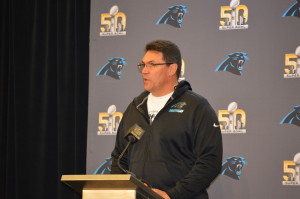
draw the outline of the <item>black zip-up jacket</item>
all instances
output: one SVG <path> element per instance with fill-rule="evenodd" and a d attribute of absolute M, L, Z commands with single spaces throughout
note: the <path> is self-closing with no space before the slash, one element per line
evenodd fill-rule
<path fill-rule="evenodd" d="M 123 137 L 133 124 L 137 124 L 145 130 L 144 134 L 140 140 L 130 147 L 128 151 L 121 160 L 121 164 L 123 168 L 133 173 L 139 178 L 144 180 L 154 188 L 160 189 L 164 191 L 169 195 L 171 199 L 207 199 L 208 197 L 206 190 L 220 172 L 222 161 L 222 139 L 218 119 L 214 111 L 206 99 L 192 91 L 190 84 L 186 81 L 181 81 L 176 88 L 172 96 L 163 108 L 156 116 L 153 122 L 149 119 L 147 108 L 147 100 L 149 92 L 144 92 L 130 103 L 124 114 L 118 130 L 115 147 L 112 153 L 112 157 L 113 161 L 111 171 L 112 174 L 123 173 L 117 166 L 117 160 L 120 154 L 128 142 Z"/>

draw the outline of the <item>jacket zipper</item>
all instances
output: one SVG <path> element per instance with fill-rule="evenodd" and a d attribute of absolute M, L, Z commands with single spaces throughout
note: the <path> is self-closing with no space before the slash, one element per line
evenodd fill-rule
<path fill-rule="evenodd" d="M 152 126 L 153 122 L 149 116 L 147 115 L 146 114 L 143 109 L 140 109 L 140 107 L 144 102 L 145 104 L 146 99 L 148 99 L 148 97 L 145 97 L 140 104 L 135 107 L 139 110 L 139 111 L 149 122 L 150 129 L 149 132 L 146 142 L 146 149 L 144 154 L 145 158 L 145 161 L 143 162 L 142 169 L 142 174 L 141 178 L 145 177 L 144 176 L 144 171 L 146 163 L 147 158 L 148 160 L 149 147 L 150 149 L 149 145 L 149 141 L 151 136 L 152 128 Z M 172 95 L 169 101 L 168 99 L 168 101 L 165 105 L 161 110 L 160 112 L 175 99 L 174 98 Z"/>
<path fill-rule="evenodd" d="M 145 111 L 141 108 L 140 108 L 143 103 L 145 103 L 145 102 L 148 98 L 149 97 L 145 97 L 142 101 L 141 103 L 136 106 L 137 110 L 144 116 L 147 121 L 149 121 L 149 124 L 150 128 L 148 136 L 146 140 L 146 149 L 144 153 L 145 161 L 143 162 L 142 169 L 142 175 L 140 176 L 143 180 L 144 174 L 144 170 L 146 163 L 146 162 L 148 155 L 147 156 L 149 148 L 148 145 L 149 145 L 149 141 L 151 133 L 151 129 L 152 123 L 151 118 L 147 115 L 146 115 Z"/>

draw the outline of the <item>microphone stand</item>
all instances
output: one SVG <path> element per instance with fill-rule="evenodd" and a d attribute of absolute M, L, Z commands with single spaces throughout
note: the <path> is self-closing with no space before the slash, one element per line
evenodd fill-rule
<path fill-rule="evenodd" d="M 120 155 L 117 160 L 117 164 L 120 169 L 125 173 L 133 175 L 135 177 L 137 176 L 133 173 L 125 169 L 121 166 L 120 161 L 129 147 L 136 139 L 132 136 L 128 136 L 129 143 L 128 141 L 128 143 Z"/>

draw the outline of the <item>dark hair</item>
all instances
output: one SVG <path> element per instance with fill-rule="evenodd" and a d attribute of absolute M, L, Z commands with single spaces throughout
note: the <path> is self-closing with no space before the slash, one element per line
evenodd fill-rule
<path fill-rule="evenodd" d="M 177 79 L 179 78 L 181 71 L 181 63 L 182 63 L 180 50 L 179 49 L 177 45 L 169 41 L 165 40 L 156 40 L 146 44 L 145 50 L 146 52 L 150 50 L 161 52 L 162 52 L 163 56 L 163 59 L 168 63 L 176 63 L 178 66 L 176 73 L 177 77 Z"/>

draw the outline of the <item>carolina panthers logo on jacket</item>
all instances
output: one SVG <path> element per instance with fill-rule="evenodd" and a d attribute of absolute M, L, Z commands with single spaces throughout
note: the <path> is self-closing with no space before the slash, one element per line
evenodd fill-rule
<path fill-rule="evenodd" d="M 249 60 L 247 53 L 241 52 L 234 52 L 236 53 L 229 54 L 227 59 L 224 60 L 215 70 L 215 72 L 220 71 L 227 71 L 237 75 L 242 75 L 244 67 L 246 60 Z"/>
<path fill-rule="evenodd" d="M 104 162 L 97 168 L 93 174 L 110 174 L 111 170 L 112 161 L 111 157 L 107 157 L 109 158 L 105 158 L 105 162 Z"/>
<path fill-rule="evenodd" d="M 168 7 L 169 10 L 158 20 L 156 24 L 168 24 L 175 27 L 180 28 L 182 25 L 183 19 L 185 15 L 187 12 L 186 6 L 180 5 L 176 5 L 174 6 Z"/>
<path fill-rule="evenodd" d="M 283 15 L 282 17 L 291 16 L 299 17 L 300 19 L 300 1 L 298 0 L 288 9 L 287 10 Z"/>
<path fill-rule="evenodd" d="M 96 75 L 97 76 L 102 75 L 109 76 L 116 79 L 120 79 L 121 74 L 122 76 L 122 71 L 124 66 L 128 64 L 127 63 L 124 58 L 119 57 L 115 57 L 115 58 L 108 59 L 108 62 L 100 69 Z"/>
<path fill-rule="evenodd" d="M 172 112 L 183 113 L 184 111 L 183 107 L 187 105 L 187 103 L 185 102 L 179 102 L 171 106 L 171 109 L 170 107 L 169 112 Z"/>
<path fill-rule="evenodd" d="M 222 165 L 222 170 L 221 174 L 224 175 L 226 175 L 234 179 L 239 180 L 242 173 L 242 168 L 243 170 L 244 165 L 246 165 L 246 161 L 245 158 L 237 156 L 231 156 L 233 157 L 228 157 L 224 163 Z"/>
<path fill-rule="evenodd" d="M 293 124 L 300 127 L 300 105 L 296 106 L 295 106 L 293 111 L 292 111 L 285 116 L 280 123 L 281 124 L 285 123 L 292 124 Z"/>

